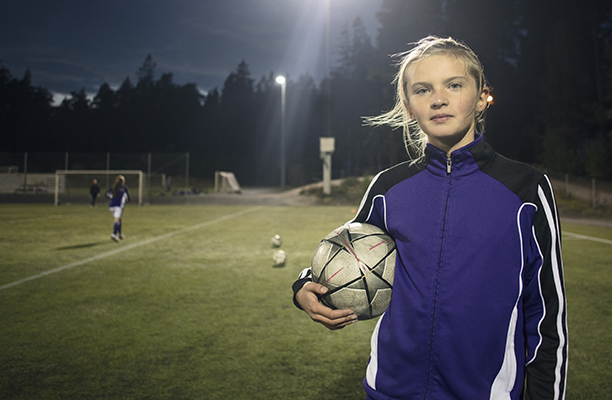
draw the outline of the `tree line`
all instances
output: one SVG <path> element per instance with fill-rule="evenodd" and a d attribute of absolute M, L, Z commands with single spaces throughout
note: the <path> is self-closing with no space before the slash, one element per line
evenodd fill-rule
<path fill-rule="evenodd" d="M 480 57 L 495 97 L 488 114 L 486 137 L 501 154 L 554 171 L 612 179 L 612 3 L 600 0 L 585 0 L 576 8 L 564 7 L 550 0 L 493 2 L 486 0 L 384 0 L 377 16 L 381 26 L 374 41 L 359 18 L 343 28 L 340 40 L 335 46 L 331 76 L 318 83 L 309 75 L 287 78 L 287 183 L 297 186 L 320 178 L 319 137 L 330 134 L 337 139 L 333 161 L 334 177 L 374 173 L 406 158 L 400 132 L 388 129 L 363 127 L 361 117 L 375 115 L 392 107 L 394 94 L 391 83 L 395 69 L 391 55 L 408 49 L 407 44 L 430 34 L 454 37 L 466 42 Z M 232 170 L 244 185 L 277 185 L 280 177 L 280 88 L 273 72 L 256 80 L 244 60 L 228 75 L 222 87 L 201 95 L 195 84 L 176 84 L 170 72 L 156 78 L 155 63 L 150 54 L 136 72 L 134 81 L 128 77 L 116 91 L 105 82 L 91 101 L 83 89 L 73 92 L 59 106 L 53 106 L 51 93 L 45 88 L 33 86 L 29 69 L 18 79 L 0 64 L 0 148 L 5 152 L 37 151 L 120 152 L 191 152 L 191 173 L 209 178 L 214 170 Z"/>

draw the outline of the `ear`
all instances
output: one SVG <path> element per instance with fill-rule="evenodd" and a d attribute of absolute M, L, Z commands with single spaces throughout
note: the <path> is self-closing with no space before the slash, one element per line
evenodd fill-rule
<path fill-rule="evenodd" d="M 488 98 L 490 94 L 490 92 L 489 88 L 485 86 L 482 91 L 476 103 L 476 107 L 475 107 L 477 112 L 481 112 L 485 110 L 488 106 Z"/>

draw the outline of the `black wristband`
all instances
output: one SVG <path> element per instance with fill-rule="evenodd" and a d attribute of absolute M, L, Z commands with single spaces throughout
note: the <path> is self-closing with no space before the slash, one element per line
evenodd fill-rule
<path fill-rule="evenodd" d="M 297 293 L 306 283 L 311 282 L 311 279 L 299 279 L 292 284 L 293 294 L 293 302 L 296 307 L 301 310 L 303 310 L 301 306 L 299 304 L 296 299 L 296 295 Z"/>

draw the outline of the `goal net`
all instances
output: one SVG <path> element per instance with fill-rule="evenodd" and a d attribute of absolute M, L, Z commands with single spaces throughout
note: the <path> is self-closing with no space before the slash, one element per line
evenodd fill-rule
<path fill-rule="evenodd" d="M 215 174 L 215 192 L 234 193 L 241 193 L 240 187 L 234 173 L 230 172 L 216 171 Z"/>
<path fill-rule="evenodd" d="M 55 174 L 55 191 L 54 202 L 55 206 L 62 204 L 85 203 L 91 202 L 90 189 L 93 184 L 93 180 L 96 179 L 101 191 L 97 201 L 104 202 L 108 200 L 104 197 L 104 193 L 111 187 L 117 175 L 123 175 L 126 180 L 126 185 L 129 190 L 131 198 L 131 202 L 142 206 L 145 180 L 143 171 L 138 170 L 57 170 Z"/>

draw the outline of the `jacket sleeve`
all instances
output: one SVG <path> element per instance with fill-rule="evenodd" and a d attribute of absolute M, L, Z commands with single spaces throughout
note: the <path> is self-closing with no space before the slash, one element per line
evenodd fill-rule
<path fill-rule="evenodd" d="M 293 300 L 294 304 L 297 308 L 302 309 L 296 299 L 296 295 L 299 290 L 307 283 L 312 281 L 312 273 L 311 268 L 305 268 L 300 274 L 298 278 L 294 283 L 292 287 L 293 293 Z"/>
<path fill-rule="evenodd" d="M 561 234 L 556 205 L 551 184 L 546 176 L 542 176 L 537 186 L 537 209 L 533 225 L 532 241 L 536 251 L 539 255 L 532 276 L 526 277 L 524 296 L 525 327 L 527 354 L 525 371 L 526 379 L 524 392 L 526 400 L 565 399 L 568 351 L 567 330 L 567 314 L 561 250 Z"/>

